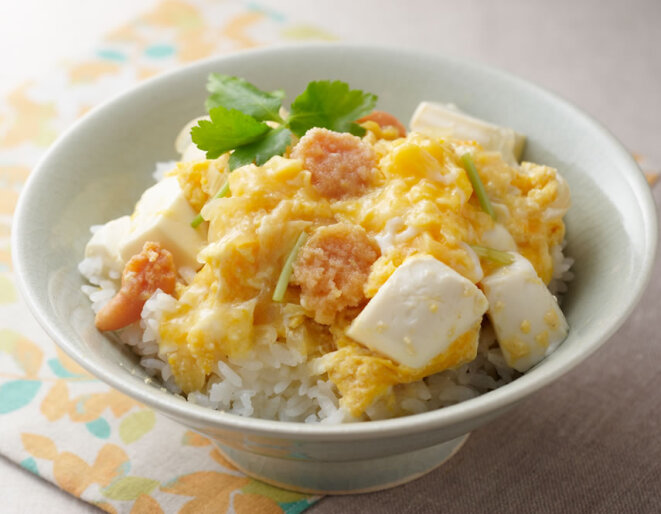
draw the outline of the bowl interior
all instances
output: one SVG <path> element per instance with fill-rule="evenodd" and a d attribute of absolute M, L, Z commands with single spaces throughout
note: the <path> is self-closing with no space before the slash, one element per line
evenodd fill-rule
<path fill-rule="evenodd" d="M 383 49 L 334 45 L 276 48 L 209 60 L 155 79 L 93 111 L 56 143 L 30 179 L 16 213 L 14 235 L 14 258 L 24 294 L 40 322 L 66 351 L 97 375 L 144 401 L 169 412 L 192 413 L 211 422 L 235 418 L 186 404 L 150 384 L 135 357 L 96 331 L 88 300 L 80 290 L 83 281 L 76 268 L 90 234 L 89 227 L 130 212 L 141 193 L 150 183 L 155 162 L 176 159 L 172 142 L 184 123 L 203 112 L 206 76 L 213 71 L 242 76 L 264 89 L 284 88 L 290 101 L 312 80 L 326 78 L 347 80 L 351 86 L 379 94 L 379 107 L 407 120 L 420 100 L 451 102 L 471 114 L 515 129 L 528 137 L 524 159 L 557 167 L 570 184 L 573 204 L 567 216 L 567 254 L 575 259 L 575 278 L 563 303 L 571 330 L 568 338 L 555 353 L 521 379 L 494 392 L 456 406 L 420 416 L 435 423 L 444 423 L 511 403 L 548 382 L 583 359 L 611 334 L 629 313 L 641 293 L 650 270 L 656 241 L 656 220 L 649 191 L 631 158 L 611 136 L 579 111 L 545 91 L 506 74 L 478 65 L 437 56 Z M 274 424 L 257 425 L 251 420 L 229 420 L 256 429 Z M 386 427 L 409 422 L 393 420 L 379 423 Z"/>

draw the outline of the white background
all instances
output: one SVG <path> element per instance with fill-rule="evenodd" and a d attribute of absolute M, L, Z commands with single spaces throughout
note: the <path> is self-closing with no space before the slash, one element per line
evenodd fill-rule
<path fill-rule="evenodd" d="M 459 1 L 407 0 L 336 0 L 325 2 L 306 0 L 263 0 L 258 3 L 280 11 L 292 18 L 323 27 L 346 41 L 378 43 L 416 48 L 474 59 L 505 69 L 550 89 L 573 102 L 602 122 L 632 150 L 646 155 L 652 163 L 661 164 L 661 1 L 657 0 L 561 0 Z M 158 2 L 151 0 L 0 0 L 0 96 L 27 79 L 36 78 L 58 63 L 84 55 L 106 32 L 128 21 Z M 36 478 L 9 461 L 0 458 L 0 512 L 76 512 L 94 509 Z"/>

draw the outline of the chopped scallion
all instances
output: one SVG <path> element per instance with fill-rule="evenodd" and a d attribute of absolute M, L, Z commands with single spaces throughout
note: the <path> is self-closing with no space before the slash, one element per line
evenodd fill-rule
<path fill-rule="evenodd" d="M 190 224 L 192 228 L 197 228 L 204 220 L 201 214 L 202 213 L 200 213 L 192 220 Z"/>
<path fill-rule="evenodd" d="M 511 254 L 491 248 L 477 245 L 469 245 L 472 249 L 479 257 L 488 259 L 492 261 L 501 265 L 506 265 L 510 264 L 514 262 L 514 258 Z"/>
<path fill-rule="evenodd" d="M 483 184 L 477 171 L 471 155 L 467 153 L 461 156 L 462 163 L 467 173 L 469 179 L 473 187 L 474 191 L 483 210 L 495 220 L 496 218 L 495 213 L 487 195 Z"/>
<path fill-rule="evenodd" d="M 291 277 L 294 260 L 296 259 L 298 252 L 307 239 L 308 235 L 304 230 L 298 237 L 296 242 L 289 254 L 280 273 L 277 284 L 272 295 L 272 300 L 278 302 L 282 301 Z"/>
<path fill-rule="evenodd" d="M 230 189 L 229 185 L 229 181 L 227 180 L 216 195 L 215 194 L 214 199 L 222 198 L 228 195 Z"/>
<path fill-rule="evenodd" d="M 214 199 L 225 197 L 229 192 L 229 183 L 227 180 L 219 191 L 213 198 Z M 190 223 L 191 227 L 197 228 L 204 220 L 200 212 Z"/>

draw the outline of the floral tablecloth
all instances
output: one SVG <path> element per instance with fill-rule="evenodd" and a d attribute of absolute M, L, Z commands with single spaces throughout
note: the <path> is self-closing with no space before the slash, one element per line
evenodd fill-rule
<path fill-rule="evenodd" d="M 187 430 L 94 379 L 59 350 L 38 326 L 16 292 L 10 257 L 10 226 L 18 194 L 29 172 L 56 137 L 77 118 L 108 97 L 162 71 L 203 57 L 271 43 L 334 38 L 329 34 L 253 3 L 234 0 L 163 0 L 133 23 L 113 31 L 83 59 L 54 69 L 37 80 L 25 84 L 0 101 L 0 454 L 70 493 L 111 512 L 302 512 L 318 498 L 280 490 L 245 477 L 224 460 L 208 439 Z M 637 365 L 635 375 L 622 366 L 624 346 L 612 344 L 590 362 L 545 395 L 531 399 L 529 403 L 547 401 L 530 422 L 521 416 L 518 422 L 533 428 L 509 447 L 507 460 L 499 451 L 509 439 L 507 420 L 492 423 L 487 431 L 477 432 L 452 465 L 395 492 L 380 493 L 371 497 L 372 507 L 395 513 L 424 504 L 428 510 L 453 510 L 451 505 L 469 507 L 466 497 L 483 498 L 493 511 L 520 505 L 550 508 L 543 500 L 552 497 L 555 510 L 587 510 L 587 505 L 629 506 L 629 511 L 658 511 L 658 466 L 653 470 L 654 440 L 636 439 L 657 429 L 659 410 L 653 411 L 654 403 L 641 402 L 633 413 L 623 407 L 635 404 L 630 398 L 651 390 L 652 372 Z M 653 353 L 641 353 L 652 338 L 655 307 L 642 306 L 620 333 L 620 342 L 627 341 L 648 362 Z M 337 500 L 332 508 L 339 512 L 348 504 L 365 505 L 353 500 Z M 640 373 L 642 382 L 613 387 Z M 658 298 L 658 285 L 647 294 L 648 302 Z M 597 381 L 606 370 L 618 380 Z M 606 417 L 603 411 L 628 413 L 624 416 Z M 418 500 L 429 493 L 429 504 Z M 627 444 L 621 447 L 612 442 L 616 439 Z M 486 460 L 486 450 L 491 451 L 492 461 Z M 632 430 L 627 421 L 638 422 Z M 488 469 L 488 481 L 481 475 Z"/>
<path fill-rule="evenodd" d="M 0 102 L 0 453 L 64 490 L 109 512 L 300 512 L 319 499 L 267 486 L 236 471 L 205 437 L 185 429 L 90 376 L 54 345 L 34 320 L 16 291 L 10 256 L 10 234 L 13 211 L 22 185 L 45 150 L 65 128 L 95 105 L 114 94 L 160 72 L 205 57 L 277 42 L 333 39 L 331 35 L 310 25 L 298 24 L 277 12 L 247 2 L 202 0 L 164 0 L 135 21 L 112 32 L 82 60 L 57 67 L 39 79 L 22 85 Z"/>

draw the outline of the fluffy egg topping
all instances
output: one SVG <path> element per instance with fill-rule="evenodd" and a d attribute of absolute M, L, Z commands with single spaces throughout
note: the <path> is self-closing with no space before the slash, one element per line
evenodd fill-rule
<path fill-rule="evenodd" d="M 499 268 L 493 261 L 477 255 L 472 245 L 493 246 L 493 234 L 504 229 L 517 248 L 513 249 L 528 260 L 545 285 L 553 277 L 552 249 L 563 241 L 565 229 L 562 218 L 569 204 L 567 185 L 553 168 L 530 163 L 509 164 L 498 151 L 489 151 L 475 142 L 429 136 L 415 131 L 402 138 L 399 131 L 383 129 L 372 120 L 362 124 L 367 131 L 363 138 L 316 128 L 310 130 L 281 157 L 275 156 L 262 166 L 248 165 L 229 172 L 227 153 L 217 159 L 179 163 L 174 173 L 191 208 L 202 213 L 207 239 L 197 258 L 199 267 L 189 283 L 176 286 L 177 307 L 164 315 L 160 325 L 160 353 L 166 355 L 177 383 L 185 393 L 203 390 L 218 361 L 246 356 L 262 333 L 276 331 L 278 340 L 296 348 L 307 357 L 313 372 L 326 374 L 340 392 L 342 407 L 358 418 L 375 399 L 387 397 L 397 384 L 409 383 L 445 369 L 456 367 L 475 358 L 483 309 L 464 333 L 454 334 L 441 351 L 422 366 L 412 367 L 346 334 L 369 301 L 377 301 L 379 292 L 397 269 L 416 256 L 432 257 L 458 274 L 456 279 L 476 284 Z M 469 151 L 496 213 L 496 220 L 482 209 L 460 158 Z M 292 276 L 282 301 L 273 301 L 273 293 L 286 260 L 301 232 L 309 236 L 294 260 Z M 396 340 L 415 353 L 417 344 L 403 328 Z M 439 315 L 452 310 L 441 299 L 427 307 Z M 226 180 L 229 185 L 228 195 L 216 198 Z M 402 311 L 403 326 L 416 314 Z M 412 301 L 401 305 L 416 305 L 414 287 Z"/>

